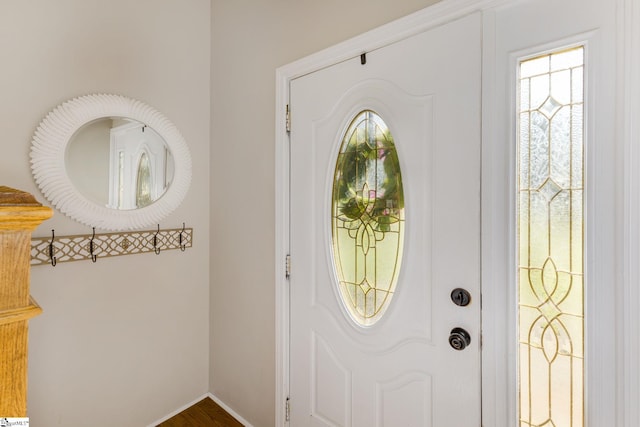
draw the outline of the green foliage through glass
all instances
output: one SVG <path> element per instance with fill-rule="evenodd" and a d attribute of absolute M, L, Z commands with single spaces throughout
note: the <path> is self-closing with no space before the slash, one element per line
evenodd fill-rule
<path fill-rule="evenodd" d="M 343 139 L 335 170 L 332 199 L 332 224 L 334 259 L 340 283 L 341 296 L 353 318 L 362 325 L 370 325 L 376 322 L 384 312 L 394 292 L 401 259 L 404 228 L 404 199 L 399 160 L 393 138 L 387 126 L 380 116 L 373 111 L 365 110 L 358 114 L 351 123 Z"/>

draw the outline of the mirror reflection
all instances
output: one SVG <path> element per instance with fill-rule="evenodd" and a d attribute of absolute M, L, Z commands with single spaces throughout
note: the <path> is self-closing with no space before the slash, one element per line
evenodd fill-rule
<path fill-rule="evenodd" d="M 165 141 L 155 130 L 140 122 L 126 117 L 105 117 L 85 124 L 71 138 L 65 154 L 65 168 L 69 178 L 78 191 L 90 200 L 108 208 L 120 210 L 130 210 L 142 208 L 151 204 L 164 194 L 173 180 L 174 172 L 174 163 L 172 155 Z"/>

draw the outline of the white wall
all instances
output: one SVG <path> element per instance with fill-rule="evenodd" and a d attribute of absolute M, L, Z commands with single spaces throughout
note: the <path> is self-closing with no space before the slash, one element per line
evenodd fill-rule
<path fill-rule="evenodd" d="M 212 0 L 212 93 L 211 208 L 211 351 L 210 385 L 212 393 L 256 427 L 274 426 L 275 417 L 275 355 L 274 212 L 275 208 L 274 163 L 275 69 L 283 65 L 432 4 L 437 0 L 320 0 Z"/>
<path fill-rule="evenodd" d="M 75 133 L 68 144 L 65 159 L 65 167 L 70 180 L 74 183 L 76 189 L 84 196 L 96 203 L 105 206 L 109 204 L 110 174 L 110 161 L 111 129 L 113 125 L 113 119 L 105 118 L 84 126 Z"/>
<path fill-rule="evenodd" d="M 166 115 L 180 129 L 190 147 L 193 159 L 193 183 L 183 205 L 160 224 L 165 228 L 181 227 L 183 220 L 194 229 L 194 247 L 185 252 L 175 251 L 104 259 L 32 268 L 31 292 L 45 312 L 30 322 L 29 415 L 34 426 L 96 427 L 105 426 L 144 426 L 164 416 L 208 391 L 209 352 L 209 253 L 210 31 L 210 0 L 3 0 L 0 4 L 0 146 L 0 183 L 31 192 L 42 202 L 46 202 L 30 176 L 29 149 L 33 132 L 46 113 L 67 99 L 89 93 L 117 93 L 143 101 Z M 58 212 L 35 232 L 37 236 L 49 235 L 53 227 L 58 235 L 89 233 L 91 228 L 78 224 Z"/>

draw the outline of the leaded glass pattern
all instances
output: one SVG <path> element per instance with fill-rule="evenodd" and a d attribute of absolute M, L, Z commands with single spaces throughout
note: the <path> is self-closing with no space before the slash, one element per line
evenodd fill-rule
<path fill-rule="evenodd" d="M 582 427 L 584 423 L 584 367 L 583 242 L 584 229 L 583 206 L 584 183 L 583 138 L 584 116 L 583 107 L 584 47 L 577 47 L 520 62 L 519 99 L 517 226 L 518 270 L 519 404 L 520 427 Z"/>
<path fill-rule="evenodd" d="M 359 113 L 351 122 L 343 138 L 335 169 L 332 196 L 332 234 L 334 262 L 338 278 L 339 293 L 345 306 L 354 320 L 363 326 L 373 325 L 382 316 L 393 296 L 401 263 L 404 229 L 404 199 L 400 167 L 395 144 L 389 129 L 381 117 L 373 111 L 366 110 Z"/>

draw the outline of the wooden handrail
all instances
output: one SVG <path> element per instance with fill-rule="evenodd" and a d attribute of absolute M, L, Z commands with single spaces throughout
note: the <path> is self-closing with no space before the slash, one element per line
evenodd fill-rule
<path fill-rule="evenodd" d="M 53 215 L 53 210 L 37 202 L 31 194 L 0 185 L 0 417 L 27 417 L 27 366 L 28 344 L 28 320 L 42 311 L 38 305 L 31 297 L 29 292 L 30 278 L 30 257 L 31 233 L 41 223 Z"/>

